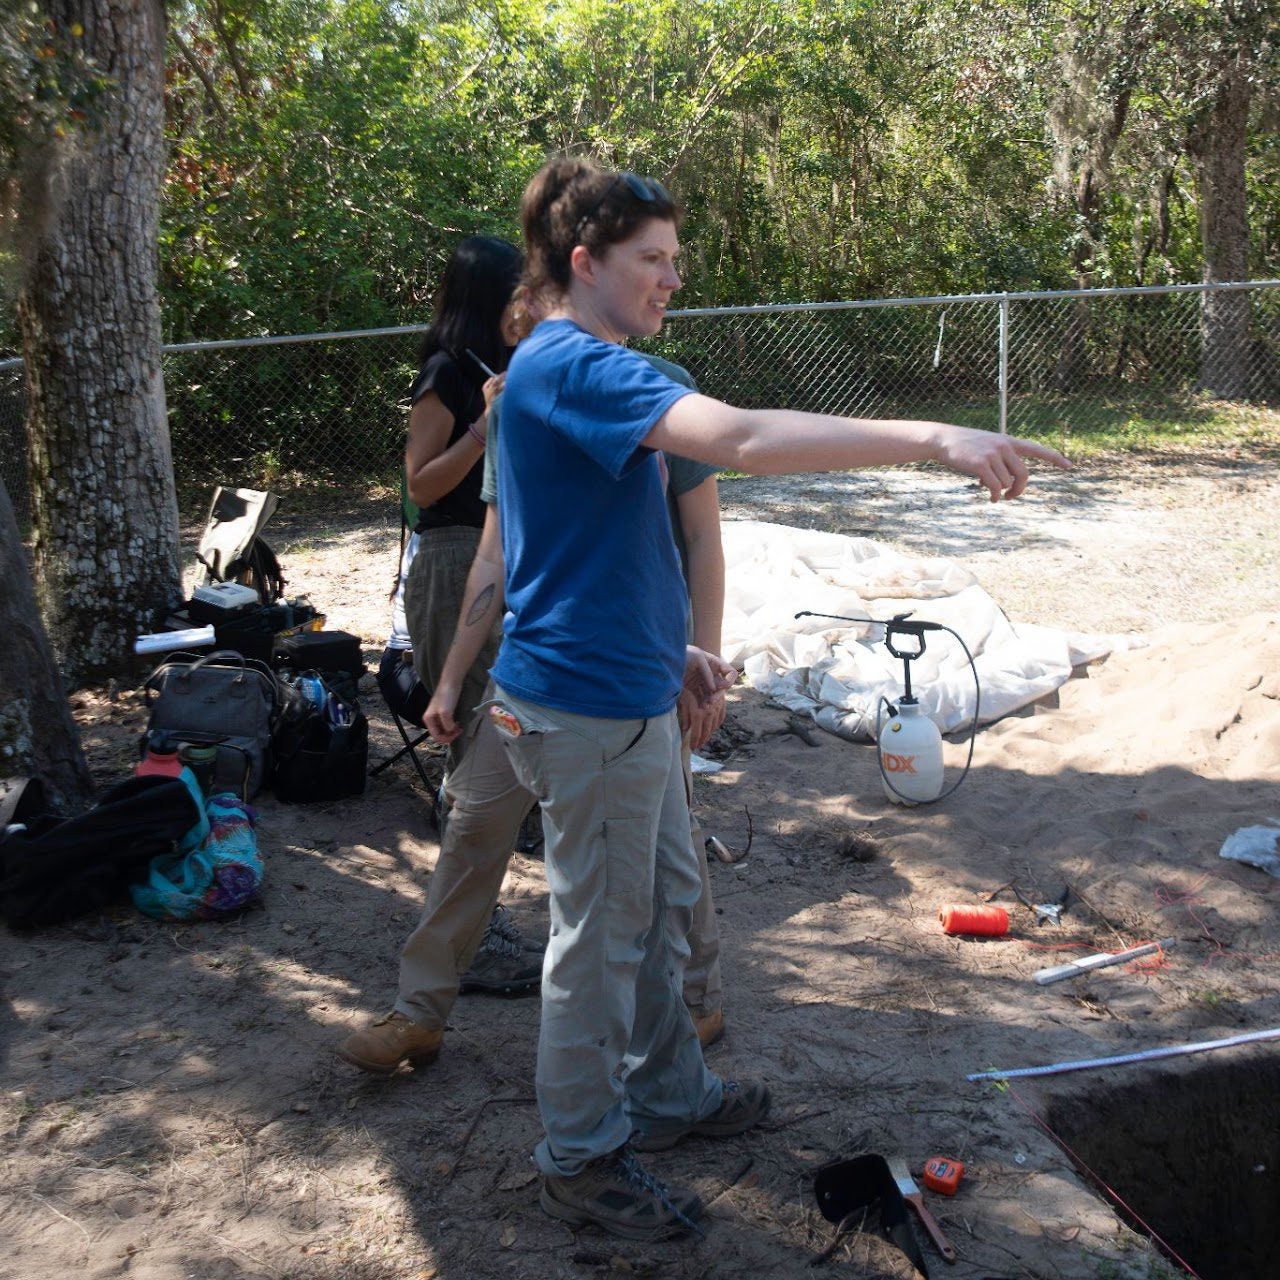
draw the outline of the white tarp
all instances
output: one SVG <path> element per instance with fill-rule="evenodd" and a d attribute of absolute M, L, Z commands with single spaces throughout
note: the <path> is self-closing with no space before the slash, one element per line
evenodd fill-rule
<path fill-rule="evenodd" d="M 873 540 L 805 530 L 761 522 L 727 521 L 722 526 L 726 560 L 726 598 L 722 649 L 724 658 L 743 669 L 750 684 L 792 710 L 809 713 L 822 728 L 854 740 L 874 740 L 880 697 L 894 701 L 903 694 L 903 663 L 884 648 L 884 627 L 794 615 L 800 611 L 882 619 L 909 612 L 914 619 L 943 623 L 959 634 L 973 656 L 981 689 L 980 723 L 991 722 L 1051 692 L 1068 679 L 1074 667 L 1132 642 L 1010 622 L 969 571 L 951 559 L 910 557 Z M 910 664 L 913 689 L 923 709 L 945 733 L 968 726 L 975 711 L 974 675 L 959 643 L 948 633 L 928 632 L 924 654 Z M 908 636 L 897 647 L 914 649 L 916 641 Z"/>

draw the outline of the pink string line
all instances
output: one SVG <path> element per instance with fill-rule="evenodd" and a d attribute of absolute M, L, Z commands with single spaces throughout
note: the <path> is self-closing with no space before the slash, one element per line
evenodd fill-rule
<path fill-rule="evenodd" d="M 1217 877 L 1205 874 L 1189 889 L 1181 893 L 1174 892 L 1162 886 L 1158 886 L 1155 891 L 1155 896 L 1162 908 L 1167 907 L 1182 906 L 1201 931 L 1205 939 L 1217 949 L 1203 962 L 1207 966 L 1222 958 L 1226 953 L 1227 947 L 1212 934 L 1204 920 L 1199 916 L 1193 908 L 1203 904 L 1203 900 L 1198 895 L 1205 884 Z"/>
<path fill-rule="evenodd" d="M 1011 1082 L 1005 1081 L 1006 1087 L 1015 1100 L 1027 1113 L 1036 1125 L 1075 1162 L 1077 1166 L 1085 1171 L 1107 1196 L 1127 1212 L 1162 1249 L 1195 1280 L 1203 1280 L 1199 1275 L 1127 1202 L 1068 1145 L 1018 1092 Z"/>

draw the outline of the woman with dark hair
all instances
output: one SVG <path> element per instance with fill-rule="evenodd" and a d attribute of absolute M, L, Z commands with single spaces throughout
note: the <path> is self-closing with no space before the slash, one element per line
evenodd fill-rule
<path fill-rule="evenodd" d="M 465 238 L 452 253 L 437 295 L 434 318 L 419 351 L 420 370 L 410 389 L 411 406 L 404 463 L 409 496 L 419 509 L 419 548 L 405 581 L 404 604 L 417 674 L 427 691 L 433 689 L 451 641 L 466 580 L 484 522 L 485 505 L 480 498 L 488 404 L 501 382 L 493 376 L 506 369 L 514 343 L 509 306 L 521 272 L 521 254 L 512 244 L 490 235 Z M 468 677 L 460 703 L 461 714 L 468 717 L 480 698 L 497 645 L 498 630 L 495 626 Z M 449 748 L 452 767 L 460 760 L 461 744 Z"/>
<path fill-rule="evenodd" d="M 522 267 L 521 253 L 510 243 L 491 236 L 470 236 L 454 249 L 437 295 L 434 318 L 419 351 L 421 367 L 410 389 L 411 406 L 404 462 L 407 491 L 420 513 L 397 591 L 397 628 L 401 604 L 410 647 L 384 659 L 379 681 L 396 698 L 404 695 L 403 709 L 421 715 L 447 655 L 487 508 L 480 496 L 489 404 L 498 390 L 516 339 L 511 301 Z M 467 936 L 454 939 L 458 973 L 448 975 L 454 989 L 509 995 L 537 994 L 543 947 L 525 941 L 507 911 L 497 903 Z M 410 1018 L 395 1011 L 342 1043 L 340 1055 L 366 1070 L 384 1071 L 384 1041 L 399 1041 Z M 402 949 L 399 968 L 399 1005 L 414 1010 L 436 978 L 416 930 Z M 462 683 L 459 716 L 468 720 L 483 692 L 500 631 L 495 621 Z M 450 745 L 449 768 L 456 771 L 466 742 Z M 427 1062 L 439 1051 L 415 1044 L 412 1057 Z M 411 655 L 417 681 L 404 679 L 404 656 Z M 423 920 L 429 919 L 435 906 L 429 892 Z M 451 797 L 446 777 L 442 799 Z"/>
<path fill-rule="evenodd" d="M 506 384 L 498 490 L 506 614 L 489 715 L 502 737 L 516 776 L 541 802 L 552 925 L 546 957 L 536 1087 L 545 1133 L 534 1154 L 543 1176 L 541 1206 L 557 1218 L 648 1241 L 686 1232 L 700 1209 L 696 1195 L 664 1186 L 643 1169 L 634 1150 L 663 1150 L 690 1134 L 730 1137 L 759 1123 L 770 1107 L 764 1083 L 721 1081 L 707 1070 L 680 990 L 691 912 L 701 887 L 690 833 L 675 706 L 682 689 L 704 701 L 731 682 L 732 670 L 716 656 L 685 644 L 687 598 L 669 521 L 660 451 L 754 474 L 828 470 L 932 459 L 977 477 L 995 498 L 1018 496 L 1028 481 L 1027 456 L 1066 466 L 1059 454 L 1038 444 L 936 423 L 850 419 L 780 410 L 745 411 L 696 393 L 622 345 L 626 338 L 656 334 L 679 281 L 676 205 L 661 183 L 634 174 L 603 172 L 580 160 L 558 159 L 546 164 L 527 186 L 520 210 L 527 255 L 526 282 L 545 304 L 545 318 L 515 352 Z M 472 577 L 460 627 L 491 628 L 498 589 Z"/>

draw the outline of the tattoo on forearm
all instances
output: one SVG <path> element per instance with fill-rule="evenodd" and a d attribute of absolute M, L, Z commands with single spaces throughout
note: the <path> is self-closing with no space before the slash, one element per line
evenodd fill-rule
<path fill-rule="evenodd" d="M 490 584 L 483 589 L 476 598 L 466 616 L 466 625 L 470 627 L 475 625 L 484 619 L 488 612 L 494 597 L 496 589 L 494 584 Z"/>

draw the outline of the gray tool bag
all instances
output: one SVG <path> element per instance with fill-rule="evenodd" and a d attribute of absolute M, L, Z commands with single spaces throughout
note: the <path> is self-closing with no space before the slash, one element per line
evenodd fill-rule
<path fill-rule="evenodd" d="M 217 758 L 210 793 L 230 791 L 246 801 L 257 793 L 269 776 L 271 740 L 281 704 L 280 687 L 275 673 L 265 663 L 247 658 L 232 650 L 219 650 L 202 657 L 188 653 L 175 653 L 152 673 L 145 686 L 150 715 L 143 747 L 153 734 L 162 734 L 175 745 L 217 746 Z"/>

